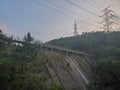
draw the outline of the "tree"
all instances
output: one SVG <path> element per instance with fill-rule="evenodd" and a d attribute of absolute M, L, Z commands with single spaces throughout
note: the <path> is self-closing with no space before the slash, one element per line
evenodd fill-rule
<path fill-rule="evenodd" d="M 98 62 L 96 66 L 96 72 L 94 78 L 93 83 L 90 85 L 89 90 L 119 90 L 120 88 L 120 84 L 119 86 L 120 82 L 120 62 L 115 60 L 111 60 L 113 59 L 109 57 L 110 58 L 106 58 Z"/>

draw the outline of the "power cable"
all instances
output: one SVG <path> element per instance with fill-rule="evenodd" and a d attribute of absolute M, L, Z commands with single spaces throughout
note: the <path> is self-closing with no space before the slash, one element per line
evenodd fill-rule
<path fill-rule="evenodd" d="M 94 7 L 100 10 L 102 10 L 102 9 L 88 1 L 89 0 L 85 0 L 85 2 Z"/>
<path fill-rule="evenodd" d="M 54 11 L 55 12 L 62 14 L 69 17 L 70 18 L 75 19 L 75 18 L 83 22 L 85 22 L 91 25 L 95 26 L 95 25 L 91 23 L 78 18 L 72 16 L 59 10 L 53 8 L 39 2 L 35 0 L 32 0 L 33 2 L 41 6 L 49 9 Z"/>
<path fill-rule="evenodd" d="M 74 6 L 83 10 L 84 10 L 84 11 L 96 16 L 100 16 L 99 15 L 91 11 L 80 6 L 68 0 L 65 0 L 65 1 Z"/>
<path fill-rule="evenodd" d="M 65 8 L 49 0 L 46 0 L 47 2 L 61 9 L 71 13 L 77 15 L 78 16 L 82 16 L 80 17 L 87 18 L 71 10 Z"/>
<path fill-rule="evenodd" d="M 88 0 L 90 1 L 94 4 L 99 6 L 102 7 L 104 7 L 93 0 Z M 104 0 L 104 1 L 105 1 L 106 0 Z"/>
<path fill-rule="evenodd" d="M 54 8 L 48 6 L 39 2 L 40 1 L 32 0 L 33 2 L 41 6 L 49 9 L 54 11 L 55 12 L 60 13 L 58 14 L 62 14 L 71 18 L 74 19 L 74 17 L 61 11 Z"/>
<path fill-rule="evenodd" d="M 76 15 L 84 18 L 85 20 L 86 18 L 86 17 L 79 14 L 75 12 L 65 8 L 49 0 L 45 0 L 47 1 L 51 4 L 54 5 L 59 8 L 63 10 Z M 90 24 L 92 23 L 87 23 Z M 88 19 L 87 18 L 87 20 L 88 20 Z M 96 23 L 97 23 L 97 22 L 96 21 Z M 94 26 L 94 25 L 93 24 L 93 26 Z"/>
<path fill-rule="evenodd" d="M 96 27 L 99 27 L 93 24 L 80 19 L 79 20 L 86 23 L 87 23 Z"/>

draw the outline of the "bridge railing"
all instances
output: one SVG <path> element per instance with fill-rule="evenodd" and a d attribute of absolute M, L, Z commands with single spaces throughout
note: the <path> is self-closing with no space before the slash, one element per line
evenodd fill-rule
<path fill-rule="evenodd" d="M 61 47 L 53 45 L 43 43 L 40 41 L 36 39 L 33 39 L 35 40 L 31 43 L 34 44 L 36 43 L 42 47 L 47 48 L 51 48 L 49 49 L 53 50 L 51 49 L 58 50 L 65 52 L 78 54 L 83 55 L 87 55 L 87 53 L 81 52 L 74 50 L 73 50 L 66 48 Z M 19 43 L 17 42 L 21 43 L 24 42 L 24 39 L 17 36 L 8 34 L 3 34 L 6 36 L 13 40 L 15 40 L 13 41 Z"/>

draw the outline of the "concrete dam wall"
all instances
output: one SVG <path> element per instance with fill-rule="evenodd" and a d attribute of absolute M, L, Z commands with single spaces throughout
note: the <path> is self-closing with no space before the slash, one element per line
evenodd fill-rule
<path fill-rule="evenodd" d="M 93 69 L 88 58 L 84 56 L 77 55 L 73 55 L 67 56 L 63 54 L 56 53 L 54 52 L 47 51 L 43 53 L 42 52 L 42 57 L 44 57 L 46 61 L 45 68 L 46 66 L 46 75 L 50 83 L 51 82 L 56 82 L 62 86 L 66 90 L 86 90 L 88 85 L 91 81 L 92 77 L 92 69 Z"/>

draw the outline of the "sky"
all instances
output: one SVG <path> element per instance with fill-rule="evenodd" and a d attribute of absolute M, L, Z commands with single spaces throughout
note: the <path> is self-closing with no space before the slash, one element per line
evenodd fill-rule
<path fill-rule="evenodd" d="M 0 29 L 2 29 L 5 34 L 17 36 L 21 38 L 23 38 L 29 31 L 33 37 L 43 42 L 45 42 L 53 39 L 57 39 L 62 37 L 66 37 L 73 36 L 74 21 L 75 22 L 77 23 L 78 33 L 80 34 L 83 32 L 98 31 L 103 29 L 100 29 L 101 25 L 97 23 L 102 22 L 102 18 L 100 16 L 104 13 L 100 12 L 106 8 L 106 7 L 110 5 L 110 9 L 116 12 L 117 13 L 115 14 L 120 16 L 120 0 L 67 0 L 69 1 L 73 3 L 73 4 L 70 3 L 65 0 L 0 0 Z"/>

